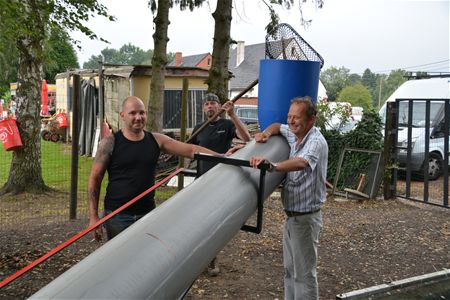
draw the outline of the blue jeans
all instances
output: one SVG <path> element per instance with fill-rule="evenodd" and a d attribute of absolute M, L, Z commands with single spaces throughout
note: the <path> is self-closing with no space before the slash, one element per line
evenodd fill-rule
<path fill-rule="evenodd" d="M 125 213 L 119 213 L 106 221 L 104 224 L 105 230 L 106 228 L 107 239 L 109 240 L 111 239 L 127 228 L 135 222 L 144 216 L 145 215 L 133 215 Z M 104 214 L 105 216 L 112 212 L 110 211 L 105 211 Z"/>

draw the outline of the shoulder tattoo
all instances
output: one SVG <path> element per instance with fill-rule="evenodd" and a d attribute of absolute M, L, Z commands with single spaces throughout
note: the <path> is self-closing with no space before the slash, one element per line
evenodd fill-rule
<path fill-rule="evenodd" d="M 99 163 L 103 165 L 107 166 L 108 164 L 114 148 L 114 144 L 115 138 L 114 140 L 114 135 L 111 135 L 107 137 L 100 141 L 99 145 L 94 162 L 95 163 Z"/>

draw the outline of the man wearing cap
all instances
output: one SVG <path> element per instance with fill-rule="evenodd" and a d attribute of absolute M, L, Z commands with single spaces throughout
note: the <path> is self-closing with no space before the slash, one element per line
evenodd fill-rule
<path fill-rule="evenodd" d="M 228 101 L 221 106 L 218 96 L 212 93 L 205 94 L 203 101 L 203 110 L 208 119 L 212 118 L 221 108 L 227 113 L 230 119 L 221 118 L 219 114 L 214 120 L 210 120 L 209 125 L 193 139 L 192 143 L 212 150 L 219 153 L 226 153 L 231 148 L 232 140 L 237 137 L 246 142 L 250 140 L 250 135 L 247 128 L 234 112 L 234 102 Z M 205 173 L 217 164 L 213 162 L 200 162 L 200 174 L 196 175 L 199 176 Z M 195 132 L 203 125 L 203 121 L 195 126 L 193 132 Z"/>
<path fill-rule="evenodd" d="M 247 128 L 234 112 L 234 102 L 228 101 L 221 106 L 218 96 L 212 93 L 205 94 L 203 101 L 203 110 L 208 119 L 210 119 L 222 108 L 228 115 L 230 119 L 221 118 L 219 114 L 214 120 L 210 120 L 209 125 L 193 139 L 192 143 L 209 149 L 219 153 L 226 153 L 231 147 L 233 138 L 237 137 L 246 142 L 250 140 L 250 135 Z M 205 173 L 217 164 L 213 162 L 199 161 L 199 172 L 198 177 Z M 212 276 L 216 276 L 220 271 L 217 264 L 217 260 L 215 257 L 208 267 L 208 273 Z M 196 132 L 204 123 L 199 123 L 194 128 L 193 132 Z"/>

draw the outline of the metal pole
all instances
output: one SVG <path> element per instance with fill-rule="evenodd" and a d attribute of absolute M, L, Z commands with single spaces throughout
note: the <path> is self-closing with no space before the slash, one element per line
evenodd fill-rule
<path fill-rule="evenodd" d="M 381 95 L 382 85 L 382 81 L 383 79 L 381 74 L 380 76 L 380 85 L 379 89 L 378 102 L 378 109 L 380 109 L 381 105 Z"/>
<path fill-rule="evenodd" d="M 78 172 L 78 155 L 79 133 L 79 113 L 80 91 L 80 75 L 74 73 L 73 77 L 73 86 L 72 117 L 72 147 L 71 170 L 71 176 L 70 199 L 70 219 L 76 219 L 77 201 L 77 194 Z"/>
<path fill-rule="evenodd" d="M 179 299 L 217 254 L 238 232 L 247 219 L 251 217 L 257 208 L 260 171 L 256 169 L 229 165 L 219 164 L 107 243 L 32 296 L 32 299 Z M 287 159 L 289 155 L 289 147 L 284 138 L 280 136 L 273 136 L 266 144 L 251 142 L 244 148 L 235 153 L 232 157 L 247 160 L 253 156 L 262 155 L 275 162 Z M 265 177 L 265 191 L 263 197 L 267 198 L 283 179 L 285 174 L 280 172 L 268 172 Z"/>
<path fill-rule="evenodd" d="M 381 88 L 383 85 L 383 75 L 380 75 L 380 89 L 378 91 L 378 111 L 381 107 Z"/>

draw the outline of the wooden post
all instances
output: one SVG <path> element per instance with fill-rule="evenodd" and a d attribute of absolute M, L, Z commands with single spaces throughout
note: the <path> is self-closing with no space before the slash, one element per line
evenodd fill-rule
<path fill-rule="evenodd" d="M 103 62 L 99 62 L 99 69 L 98 74 L 99 78 L 98 99 L 99 106 L 98 117 L 98 121 L 97 128 L 102 128 L 103 123 L 105 119 L 105 114 L 104 107 L 105 109 L 104 100 L 104 77 L 103 72 L 104 74 Z M 100 140 L 104 137 L 103 134 L 104 134 L 103 130 L 100 130 Z M 95 141 L 96 143 L 99 141 Z"/>
<path fill-rule="evenodd" d="M 73 78 L 73 90 L 72 113 L 72 142 L 71 175 L 70 200 L 70 220 L 76 219 L 77 201 L 77 194 L 78 172 L 78 155 L 79 133 L 79 114 L 80 92 L 80 75 L 74 73 Z"/>
<path fill-rule="evenodd" d="M 189 81 L 187 78 L 183 78 L 182 97 L 181 123 L 180 130 L 180 141 L 185 143 L 186 139 L 186 134 L 187 112 L 187 106 L 189 91 Z M 178 191 L 182 190 L 184 186 L 184 174 L 179 173 L 181 174 L 178 174 Z M 179 157 L 179 167 L 182 168 L 184 167 L 184 159 L 183 157 Z"/>
<path fill-rule="evenodd" d="M 396 144 L 395 146 L 396 138 L 396 132 L 397 128 L 396 123 L 396 118 L 397 114 L 396 109 L 395 102 L 386 102 L 386 120 L 385 124 L 384 147 L 384 168 L 385 172 L 384 181 L 384 199 L 391 199 L 395 197 L 396 191 L 396 177 L 397 173 L 394 164 L 395 160 Z"/>

